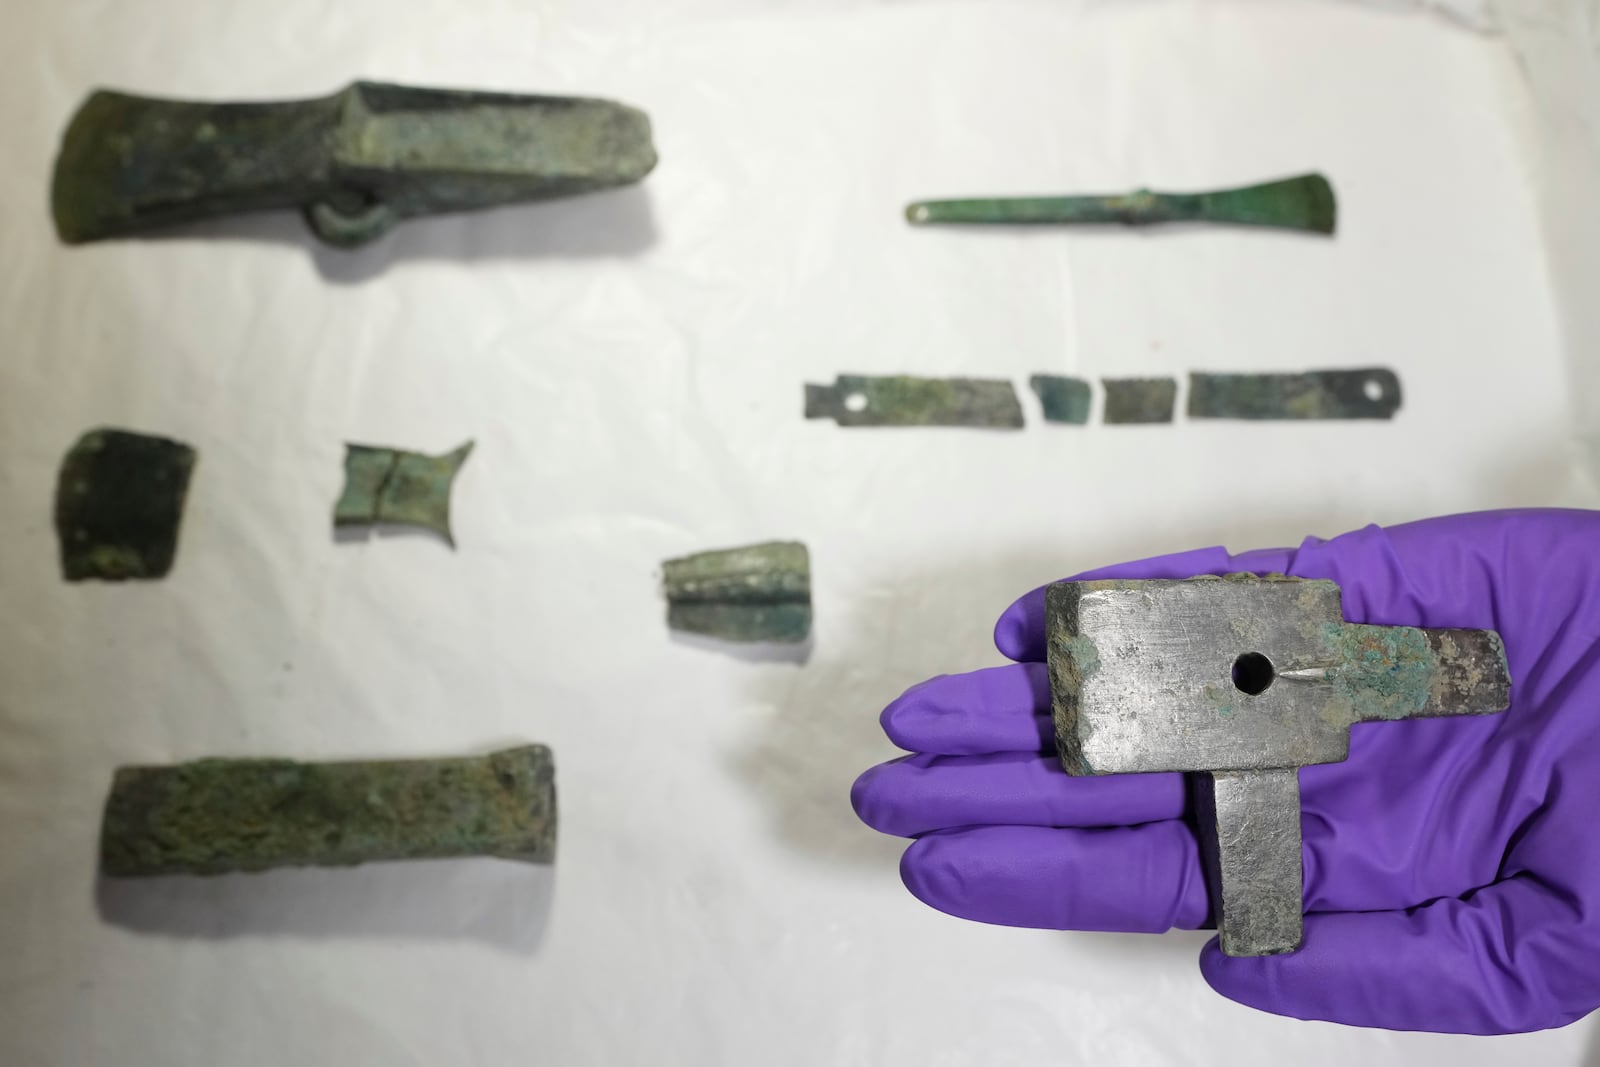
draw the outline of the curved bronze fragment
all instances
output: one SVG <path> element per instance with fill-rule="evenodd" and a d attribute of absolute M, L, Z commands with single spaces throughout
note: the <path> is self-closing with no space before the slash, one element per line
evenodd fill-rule
<path fill-rule="evenodd" d="M 416 526 L 434 531 L 455 547 L 450 524 L 450 497 L 454 478 L 475 445 L 470 440 L 453 451 L 437 457 L 385 447 L 348 444 L 345 462 L 346 482 L 333 514 L 335 527 L 369 526 L 386 523 Z"/>
<path fill-rule="evenodd" d="M 648 116 L 637 109 L 602 99 L 488 93 L 357 82 L 341 92 L 322 98 L 270 103 L 213 103 L 158 99 L 105 90 L 93 92 L 75 114 L 64 135 L 54 174 L 51 203 L 59 238 L 70 244 L 129 235 L 185 221 L 252 211 L 301 208 L 314 232 L 327 243 L 348 248 L 377 238 L 402 218 L 584 193 L 640 181 L 657 163 Z"/>
<path fill-rule="evenodd" d="M 803 542 L 771 542 L 731 549 L 710 551 L 666 561 L 663 565 L 663 584 L 668 603 L 669 629 L 733 641 L 799 643 L 809 636 L 812 620 L 809 555 Z"/>

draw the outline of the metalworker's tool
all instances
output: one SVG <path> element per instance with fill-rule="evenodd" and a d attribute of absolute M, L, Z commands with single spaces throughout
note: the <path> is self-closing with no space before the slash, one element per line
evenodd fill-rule
<path fill-rule="evenodd" d="M 1176 222 L 1202 222 L 1269 227 L 1333 234 L 1336 222 L 1336 202 L 1331 185 L 1323 175 L 1313 173 L 1252 186 L 1195 193 L 1161 193 L 1143 189 L 1124 195 L 1095 195 L 957 199 L 914 202 L 905 208 L 906 219 L 913 224 L 1120 224 L 1137 226 Z"/>
<path fill-rule="evenodd" d="M 1073 775 L 1182 771 L 1202 773 L 1200 835 L 1223 952 L 1234 957 L 1292 952 L 1302 940 L 1301 838 L 1298 767 L 1346 760 L 1353 722 L 1494 713 L 1508 708 L 1511 683 L 1500 638 L 1494 631 L 1352 624 L 1343 621 L 1339 586 L 1329 581 L 1233 575 L 1182 580 L 1105 580 L 1059 582 L 1047 590 L 1048 660 L 1060 760 Z"/>

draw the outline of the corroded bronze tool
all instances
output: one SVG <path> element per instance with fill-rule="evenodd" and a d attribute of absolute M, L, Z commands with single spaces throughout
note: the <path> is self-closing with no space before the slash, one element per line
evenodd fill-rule
<path fill-rule="evenodd" d="M 529 745 L 479 757 L 421 760 L 303 763 L 280 759 L 207 759 L 174 766 L 119 767 L 105 807 L 101 838 L 101 873 L 118 877 L 255 871 L 284 866 L 345 866 L 380 860 L 488 856 L 538 863 L 553 862 L 557 823 L 553 756 L 545 745 Z"/>
<path fill-rule="evenodd" d="M 638 182 L 657 162 L 645 113 L 607 100 L 419 88 L 359 81 L 341 92 L 318 99 L 262 103 L 214 103 L 156 99 L 103 90 L 88 97 L 66 129 L 55 170 L 51 202 L 58 233 L 68 244 L 128 235 L 179 222 L 265 209 L 302 208 L 313 231 L 330 245 L 353 246 L 375 239 L 403 218 L 575 194 Z"/>
<path fill-rule="evenodd" d="M 1141 189 L 1129 194 L 956 199 L 914 202 L 906 208 L 906 219 L 914 224 L 1120 224 L 1138 226 L 1178 222 L 1200 222 L 1269 227 L 1333 234 L 1336 222 L 1336 203 L 1332 187 L 1325 177 L 1315 173 L 1246 187 L 1194 193 L 1164 193 Z"/>

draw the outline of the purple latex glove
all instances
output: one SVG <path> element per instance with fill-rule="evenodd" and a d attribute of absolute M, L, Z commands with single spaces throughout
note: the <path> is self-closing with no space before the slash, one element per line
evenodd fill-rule
<path fill-rule="evenodd" d="M 1347 762 L 1302 769 L 1305 940 L 1301 949 L 1284 957 L 1228 958 L 1210 941 L 1200 955 L 1202 975 L 1223 996 L 1276 1014 L 1396 1029 L 1503 1034 L 1565 1025 L 1600 1007 L 1600 512 L 1520 510 L 1443 518 L 1233 557 L 1218 547 L 1121 565 L 1079 577 L 1174 578 L 1242 571 L 1330 579 L 1342 586 L 1345 617 L 1361 623 L 1496 629 L 1505 641 L 1513 682 L 1511 709 L 1503 714 L 1355 725 Z M 852 800 L 861 819 L 882 832 L 914 838 L 900 865 L 905 884 L 920 900 L 952 915 L 989 923 L 1057 929 L 1144 932 L 1210 926 L 1210 903 L 1181 776 L 1170 774 L 1070 778 L 1055 760 L 1044 657 L 1043 590 L 1019 599 L 998 621 L 995 643 L 1016 664 L 929 680 L 887 707 L 881 721 L 891 741 L 917 754 L 868 770 L 855 784 Z"/>

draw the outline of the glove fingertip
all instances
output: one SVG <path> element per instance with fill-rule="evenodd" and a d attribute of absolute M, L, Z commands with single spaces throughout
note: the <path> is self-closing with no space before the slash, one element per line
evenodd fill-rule
<path fill-rule="evenodd" d="M 1042 661 L 1044 657 L 1045 588 L 1041 587 L 1026 594 L 1013 603 L 1000 617 L 994 629 L 994 644 L 1001 654 L 1016 662 Z"/>
<path fill-rule="evenodd" d="M 942 912 L 961 918 L 967 918 L 956 902 L 964 896 L 955 867 L 944 859 L 943 840 L 936 834 L 917 839 L 902 855 L 899 867 L 900 877 L 906 889 L 919 901 Z"/>
<path fill-rule="evenodd" d="M 1202 976 L 1209 986 L 1221 996 L 1249 1007 L 1279 1014 L 1284 1013 L 1273 1006 L 1271 997 L 1266 994 L 1267 978 L 1265 967 L 1280 957 L 1229 957 L 1221 951 L 1219 938 L 1213 936 L 1200 952 L 1199 963 Z"/>
<path fill-rule="evenodd" d="M 879 715 L 879 726 L 890 742 L 907 751 L 916 751 L 913 747 L 902 742 L 903 731 L 901 725 L 901 719 L 912 713 L 907 710 L 909 706 L 909 692 L 887 705 Z"/>
<path fill-rule="evenodd" d="M 1339 1022 L 1357 1025 L 1391 1025 L 1386 1022 L 1373 1022 L 1348 1001 L 1348 987 L 1352 985 L 1348 927 L 1353 920 L 1358 925 L 1363 917 L 1334 913 L 1306 917 L 1303 943 L 1292 953 L 1261 956 L 1228 956 L 1221 951 L 1219 938 L 1213 938 L 1203 947 L 1199 960 L 1202 977 L 1217 994 L 1250 1008 L 1290 1018 Z M 1370 989 L 1372 982 L 1356 983 Z"/>
<path fill-rule="evenodd" d="M 885 830 L 884 807 L 877 781 L 886 766 L 881 764 L 867 770 L 857 777 L 851 787 L 850 798 L 852 808 L 859 819 L 868 826 L 880 832 L 890 832 Z"/>

